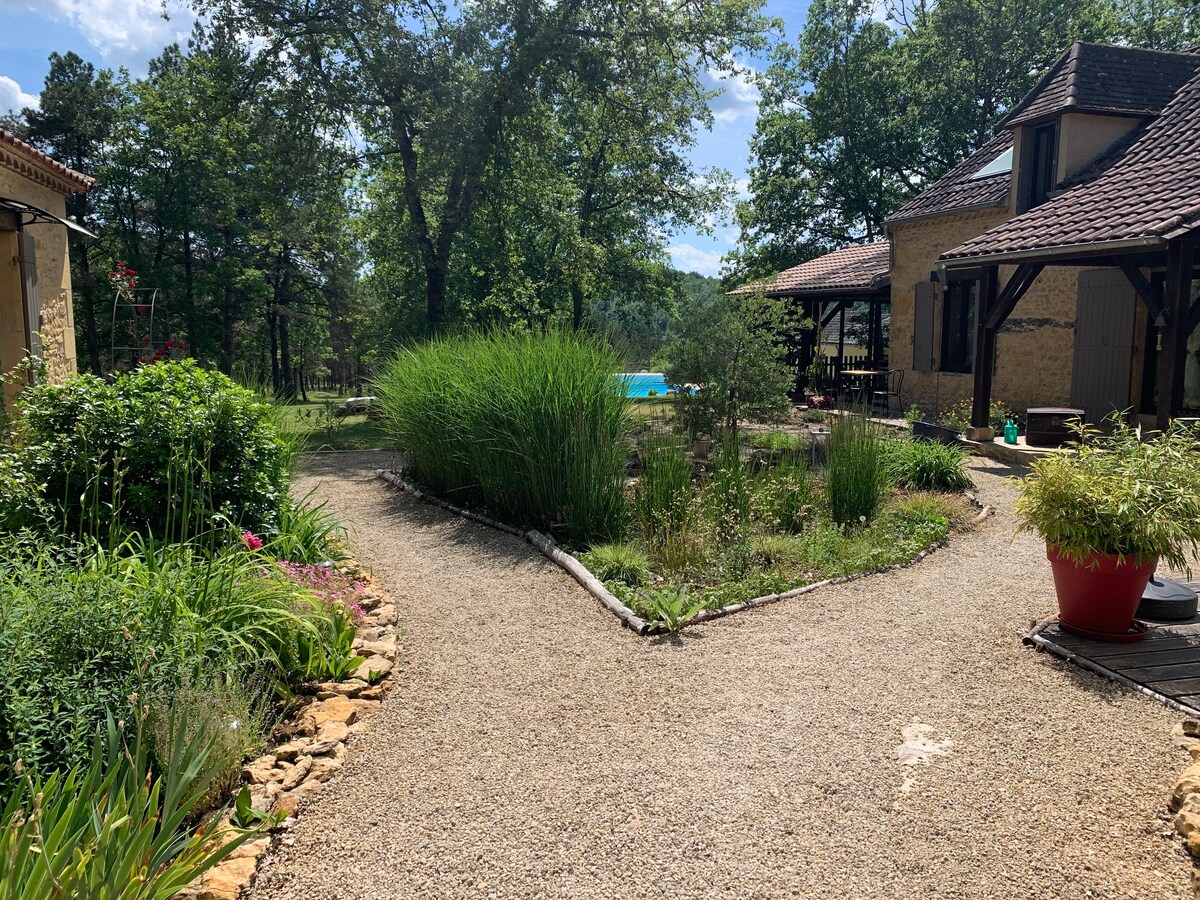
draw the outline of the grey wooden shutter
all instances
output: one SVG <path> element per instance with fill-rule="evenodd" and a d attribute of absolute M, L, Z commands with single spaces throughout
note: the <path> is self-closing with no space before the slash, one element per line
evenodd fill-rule
<path fill-rule="evenodd" d="M 23 286 L 26 346 L 31 356 L 40 360 L 42 353 L 40 331 L 42 326 L 41 319 L 40 293 L 38 279 L 34 236 L 22 231 L 20 235 L 20 266 Z"/>
<path fill-rule="evenodd" d="M 1085 410 L 1087 421 L 1098 422 L 1114 411 L 1122 411 L 1131 406 L 1130 391 L 1133 341 L 1136 307 L 1136 296 L 1133 288 L 1118 269 L 1082 271 L 1079 275 L 1071 395 L 1071 405 Z"/>
<path fill-rule="evenodd" d="M 912 370 L 917 371 L 931 371 L 933 367 L 934 339 L 934 323 L 936 292 L 936 286 L 931 282 L 921 282 L 916 285 L 914 301 L 913 328 L 913 361 Z"/>

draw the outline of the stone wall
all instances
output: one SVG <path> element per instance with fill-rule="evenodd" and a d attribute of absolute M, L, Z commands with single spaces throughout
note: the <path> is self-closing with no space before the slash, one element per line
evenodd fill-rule
<path fill-rule="evenodd" d="M 42 318 L 40 329 L 48 378 L 58 383 L 76 370 L 76 355 L 67 236 L 66 228 L 57 224 L 34 224 L 26 227 L 25 233 L 34 237 Z M 15 349 L 6 341 L 0 348 L 0 364 L 7 372 L 19 359 L 12 359 L 14 351 L 23 349 L 24 317 L 21 282 L 17 259 L 17 240 L 10 223 L 0 222 L 0 332 L 21 334 L 21 346 Z M 65 197 L 55 189 L 35 182 L 9 169 L 0 167 L 0 195 L 31 204 L 60 217 L 65 217 Z"/>
<path fill-rule="evenodd" d="M 928 415 L 973 396 L 973 375 L 936 371 L 940 363 L 942 298 L 940 290 L 935 305 L 934 353 L 935 372 L 919 372 L 912 370 L 913 312 L 916 284 L 928 281 L 939 254 L 1009 219 L 1009 210 L 999 209 L 953 214 L 892 226 L 893 254 L 891 293 L 890 359 L 892 367 L 905 370 L 903 401 L 906 406 L 915 404 Z M 992 397 L 1020 410 L 1035 406 L 1067 404 L 1070 396 L 1074 343 L 1074 323 L 1079 269 L 1071 267 L 1046 267 L 999 332 Z M 1001 289 L 1014 269 L 1007 265 L 1000 270 Z"/>

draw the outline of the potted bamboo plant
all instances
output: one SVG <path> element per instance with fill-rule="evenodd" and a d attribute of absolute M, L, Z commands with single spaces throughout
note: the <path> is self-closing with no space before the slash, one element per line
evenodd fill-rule
<path fill-rule="evenodd" d="M 1050 454 L 1034 462 L 1015 507 L 1021 522 L 1019 530 L 1036 532 L 1046 540 L 1059 606 L 1061 627 L 1097 640 L 1134 641 L 1144 636 L 1145 628 L 1134 623 L 1134 615 L 1148 581 L 1160 562 L 1175 570 L 1188 570 L 1200 544 L 1200 433 L 1183 423 L 1174 423 L 1168 430 L 1144 438 L 1139 430 L 1114 417 L 1109 435 L 1079 423 L 1071 452 Z"/>

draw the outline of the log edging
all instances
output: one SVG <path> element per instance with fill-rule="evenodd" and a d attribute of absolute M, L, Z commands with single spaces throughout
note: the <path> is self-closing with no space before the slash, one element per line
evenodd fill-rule
<path fill-rule="evenodd" d="M 524 540 L 569 574 L 590 594 L 638 635 L 646 635 L 651 629 L 651 623 L 639 616 L 608 590 L 577 558 L 562 550 L 550 536 L 536 530 L 525 532 L 481 514 L 461 507 L 421 490 L 414 485 L 394 473 L 379 468 L 376 472 L 377 477 L 423 501 L 442 508 L 483 525 Z"/>
<path fill-rule="evenodd" d="M 639 616 L 604 587 L 603 583 L 575 557 L 559 548 L 552 537 L 535 530 L 525 532 L 421 490 L 393 472 L 377 469 L 377 477 L 421 500 L 484 525 L 525 540 L 574 578 L 590 594 L 640 636 L 658 634 L 663 630 L 659 622 L 652 623 Z M 818 589 L 913 566 L 949 543 L 947 538 L 930 545 L 908 561 L 819 581 L 783 592 L 765 595 L 715 609 L 706 609 L 692 616 L 684 623 L 685 627 L 725 617 L 735 613 L 804 595 Z M 971 525 L 979 525 L 995 511 L 990 505 L 982 504 L 967 491 L 966 495 L 980 511 Z"/>

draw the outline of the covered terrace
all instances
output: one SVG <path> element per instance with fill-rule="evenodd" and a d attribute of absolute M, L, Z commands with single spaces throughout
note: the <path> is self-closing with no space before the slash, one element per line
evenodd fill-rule
<path fill-rule="evenodd" d="M 845 383 L 845 371 L 850 368 L 847 358 L 847 315 L 858 304 L 866 304 L 866 325 L 865 356 L 855 360 L 854 365 L 866 370 L 886 370 L 888 357 L 884 328 L 884 306 L 890 306 L 890 245 L 888 240 L 842 248 L 784 271 L 770 279 L 746 285 L 731 291 L 730 295 L 761 294 L 770 297 L 789 298 L 799 305 L 805 317 L 817 325 L 797 333 L 791 361 L 797 376 L 797 392 L 809 387 L 806 374 L 824 343 L 836 344 L 836 353 L 829 357 L 826 373 L 840 389 Z M 836 322 L 836 332 L 828 329 Z"/>

